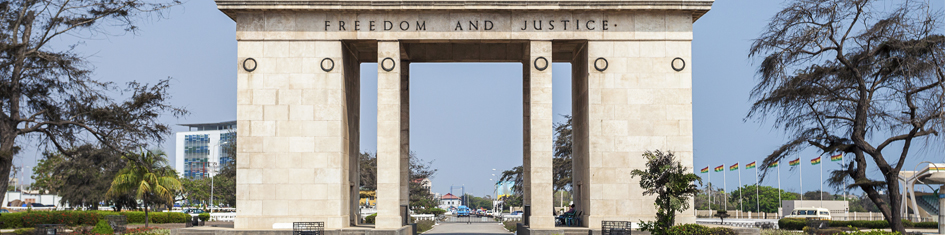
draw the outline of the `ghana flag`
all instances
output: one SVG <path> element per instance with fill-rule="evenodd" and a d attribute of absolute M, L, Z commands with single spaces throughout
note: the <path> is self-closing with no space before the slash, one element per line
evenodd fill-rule
<path fill-rule="evenodd" d="M 706 167 L 702 169 L 701 168 L 701 173 L 708 173 L 709 169 L 708 165 L 707 167 Z"/>
<path fill-rule="evenodd" d="M 794 160 L 789 161 L 789 165 L 792 166 L 800 165 L 799 164 L 799 158 Z"/>
<path fill-rule="evenodd" d="M 816 165 L 821 163 L 821 157 L 818 157 L 811 160 L 811 165 Z"/>
<path fill-rule="evenodd" d="M 751 169 L 756 167 L 756 162 L 752 162 L 750 163 L 749 163 L 745 165 L 745 169 Z"/>
<path fill-rule="evenodd" d="M 776 161 L 774 162 L 770 164 L 769 163 L 769 167 L 776 167 L 780 164 L 778 163 L 780 162 Z"/>
<path fill-rule="evenodd" d="M 838 154 L 831 156 L 831 161 L 841 161 L 843 159 L 843 155 L 839 153 Z"/>
<path fill-rule="evenodd" d="M 717 172 L 722 172 L 724 169 L 724 165 L 724 164 L 717 167 L 714 168 L 714 171 Z"/>
<path fill-rule="evenodd" d="M 739 163 L 734 163 L 736 164 L 732 165 L 729 167 L 730 171 L 734 171 L 739 169 Z"/>

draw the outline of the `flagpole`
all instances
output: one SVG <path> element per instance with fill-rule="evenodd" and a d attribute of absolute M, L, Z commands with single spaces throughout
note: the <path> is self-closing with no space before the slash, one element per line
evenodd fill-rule
<path fill-rule="evenodd" d="M 727 198 L 728 194 L 727 187 L 727 174 L 724 170 L 724 164 L 722 165 L 723 169 L 723 183 L 724 201 L 724 210 L 727 211 Z"/>
<path fill-rule="evenodd" d="M 779 159 L 778 162 L 777 170 L 778 174 L 778 198 L 779 206 L 778 215 L 780 220 L 781 212 L 781 208 L 783 208 L 783 204 L 781 196 L 781 191 L 780 172 L 780 168 Z"/>
<path fill-rule="evenodd" d="M 710 211 L 710 215 L 711 213 L 712 197 L 711 178 L 711 170 L 708 170 L 707 175 L 708 173 L 708 186 L 707 184 L 708 190 L 708 197 L 709 201 L 708 206 L 708 210 Z M 707 169 L 711 168 L 709 167 L 711 166 L 707 165 Z"/>
<path fill-rule="evenodd" d="M 799 177 L 800 189 L 799 191 L 802 202 L 804 200 L 803 183 L 803 172 L 802 167 L 804 165 L 799 162 L 800 159 L 798 159 L 799 171 Z"/>
<path fill-rule="evenodd" d="M 823 168 L 822 157 L 820 157 L 821 159 L 819 163 L 818 163 L 820 166 L 820 183 L 819 181 L 820 187 L 820 207 L 823 208 L 823 193 L 824 195 L 823 188 Z"/>
<path fill-rule="evenodd" d="M 740 207 L 739 215 L 744 211 L 743 206 L 743 190 L 740 190 L 743 188 L 740 188 L 742 185 L 740 174 L 740 168 L 736 169 L 738 174 L 739 181 L 738 179 L 739 185 L 739 189 L 738 187 L 739 193 L 739 209 Z M 736 167 L 738 164 L 740 163 L 736 163 Z"/>
<path fill-rule="evenodd" d="M 759 188 L 759 184 L 760 184 L 758 176 L 757 167 L 755 167 L 756 175 L 756 186 L 755 184 L 756 190 L 756 211 L 757 213 L 761 213 L 760 208 L 760 203 Z"/>

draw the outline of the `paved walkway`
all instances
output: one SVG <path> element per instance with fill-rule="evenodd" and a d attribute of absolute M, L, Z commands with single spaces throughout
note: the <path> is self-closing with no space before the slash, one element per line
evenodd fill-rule
<path fill-rule="evenodd" d="M 454 234 L 484 234 L 507 235 L 511 233 L 504 228 L 501 223 L 473 223 L 469 224 L 463 223 L 440 223 L 432 229 L 423 233 L 425 235 Z"/>

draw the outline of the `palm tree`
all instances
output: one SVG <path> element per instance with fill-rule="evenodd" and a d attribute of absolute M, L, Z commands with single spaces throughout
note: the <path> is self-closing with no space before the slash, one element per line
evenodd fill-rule
<path fill-rule="evenodd" d="M 149 151 L 143 151 L 139 154 L 132 154 L 122 156 L 129 164 L 116 175 L 108 192 L 109 195 L 120 195 L 131 191 L 135 192 L 135 198 L 144 202 L 146 227 L 149 226 L 148 204 L 154 200 L 160 200 L 166 202 L 172 202 L 176 193 L 182 189 L 181 183 L 176 179 L 176 174 L 167 167 L 166 154 L 160 151 L 155 152 Z"/>

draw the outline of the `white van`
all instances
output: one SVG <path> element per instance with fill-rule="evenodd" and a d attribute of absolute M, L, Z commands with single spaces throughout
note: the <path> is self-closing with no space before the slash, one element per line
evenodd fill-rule
<path fill-rule="evenodd" d="M 797 208 L 792 211 L 786 218 L 817 218 L 825 220 L 831 220 L 830 211 L 824 208 Z"/>

